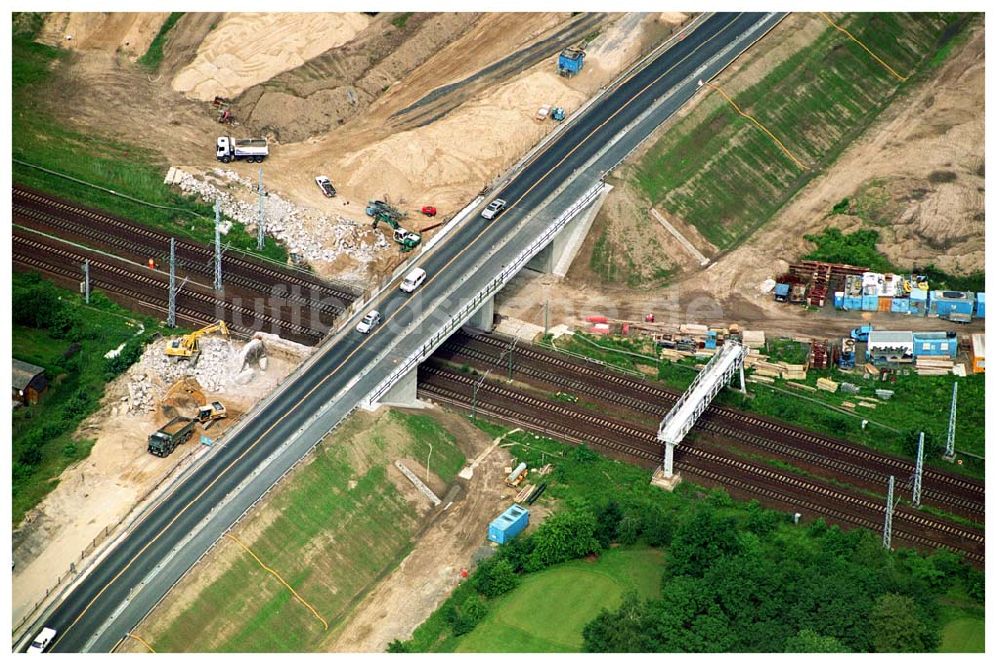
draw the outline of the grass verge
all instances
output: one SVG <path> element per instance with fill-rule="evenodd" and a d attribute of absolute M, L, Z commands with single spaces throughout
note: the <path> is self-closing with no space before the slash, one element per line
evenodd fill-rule
<path fill-rule="evenodd" d="M 138 63 L 147 69 L 154 72 L 157 70 L 164 56 L 163 49 L 170 31 L 185 13 L 183 12 L 172 12 L 162 25 L 159 31 L 150 44 L 145 54 L 138 59 Z"/>

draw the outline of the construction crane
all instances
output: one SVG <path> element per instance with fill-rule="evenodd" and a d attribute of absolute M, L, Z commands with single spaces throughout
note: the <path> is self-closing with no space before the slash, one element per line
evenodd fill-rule
<path fill-rule="evenodd" d="M 203 336 L 219 332 L 228 337 L 230 332 L 224 321 L 221 320 L 216 323 L 208 326 L 179 338 L 171 341 L 165 349 L 165 354 L 169 357 L 177 359 L 187 359 L 195 361 L 200 353 L 200 349 L 198 345 L 198 340 Z"/>

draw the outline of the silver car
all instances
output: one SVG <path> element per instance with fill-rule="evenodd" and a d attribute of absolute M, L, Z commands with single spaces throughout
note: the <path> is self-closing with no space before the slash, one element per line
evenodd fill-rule
<path fill-rule="evenodd" d="M 496 199 L 488 205 L 482 212 L 482 217 L 488 220 L 491 220 L 506 207 L 507 203 L 504 199 Z"/>
<path fill-rule="evenodd" d="M 380 313 L 376 310 L 372 310 L 364 316 L 364 318 L 360 321 L 356 327 L 356 331 L 365 334 L 369 333 L 373 329 L 380 323 L 381 319 Z"/>

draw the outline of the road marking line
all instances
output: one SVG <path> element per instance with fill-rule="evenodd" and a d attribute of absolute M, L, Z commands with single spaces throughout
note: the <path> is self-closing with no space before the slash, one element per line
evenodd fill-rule
<path fill-rule="evenodd" d="M 186 511 L 203 497 L 230 470 L 257 447 L 268 434 L 347 364 L 365 346 L 359 345 L 350 352 L 347 357 L 289 409 L 274 420 L 269 427 L 236 458 L 228 465 L 196 496 L 177 512 L 171 520 L 154 536 L 97 592 L 52 645 L 52 650 L 83 617 L 100 597 L 144 554 L 146 550 L 171 528 Z M 515 201 L 511 208 L 519 202 L 592 136 L 639 96 L 688 59 L 736 21 L 738 16 L 708 37 L 688 54 L 644 87 L 630 99 L 625 102 L 610 116 L 579 142 L 555 165 L 541 177 L 531 184 L 524 194 Z M 428 278 L 426 284 L 433 282 L 441 272 L 446 269 L 489 230 L 492 226 L 486 226 L 436 273 Z M 395 311 L 383 323 L 383 327 L 417 296 L 415 292 Z M 511 209 L 509 208 L 496 217 L 499 218 Z"/>
<path fill-rule="evenodd" d="M 272 575 L 292 593 L 294 597 L 310 610 L 315 617 L 323 624 L 324 630 L 328 630 L 328 624 L 312 605 L 311 605 L 301 596 L 297 593 L 293 587 L 289 584 L 274 570 L 265 565 L 259 557 L 246 545 L 229 532 L 225 535 L 241 547 L 254 558 L 263 569 Z"/>
<path fill-rule="evenodd" d="M 722 95 L 736 111 L 739 115 L 749 120 L 770 137 L 779 148 L 798 166 L 804 171 L 806 171 L 806 166 L 794 156 L 776 136 L 755 118 L 751 115 L 743 111 L 730 96 L 723 91 L 722 88 L 711 82 L 703 82 L 703 85 L 710 87 Z"/>
<path fill-rule="evenodd" d="M 856 38 L 848 31 L 835 23 L 825 12 L 818 12 L 832 27 L 846 35 L 850 39 L 859 45 L 874 59 L 901 82 L 906 81 L 908 77 L 904 77 L 897 72 L 880 58 L 870 49 L 866 45 Z"/>

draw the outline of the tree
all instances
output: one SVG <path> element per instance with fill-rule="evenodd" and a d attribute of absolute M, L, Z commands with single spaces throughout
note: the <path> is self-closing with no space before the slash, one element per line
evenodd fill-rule
<path fill-rule="evenodd" d="M 651 644 L 652 639 L 648 631 L 651 620 L 650 611 L 646 603 L 642 601 L 633 589 L 625 593 L 621 606 L 615 611 L 603 609 L 599 615 L 585 626 L 583 630 L 584 643 L 583 648 L 584 652 L 605 653 L 638 652 L 653 652 L 659 649 Z"/>
<path fill-rule="evenodd" d="M 927 626 L 917 615 L 915 602 L 912 598 L 889 592 L 879 598 L 872 609 L 870 617 L 874 649 L 879 652 L 925 652 L 933 650 L 937 644 L 936 633 Z"/>
<path fill-rule="evenodd" d="M 449 609 L 447 620 L 452 627 L 453 631 L 456 636 L 465 634 L 473 630 L 478 623 L 485 617 L 488 612 L 488 608 L 484 602 L 476 595 L 471 595 L 461 605 L 453 604 Z"/>
<path fill-rule="evenodd" d="M 495 557 L 480 563 L 473 577 L 473 582 L 477 591 L 488 598 L 499 596 L 515 588 L 518 583 L 518 577 L 510 563 L 505 559 Z"/>
<path fill-rule="evenodd" d="M 406 642 L 399 639 L 395 639 L 389 643 L 386 649 L 386 653 L 411 653 L 411 648 Z"/>
<path fill-rule="evenodd" d="M 623 513 L 618 503 L 612 499 L 604 507 L 599 510 L 597 517 L 597 524 L 595 532 L 595 537 L 602 547 L 606 549 L 618 538 L 618 526 L 623 517 Z"/>
<path fill-rule="evenodd" d="M 582 510 L 562 512 L 552 516 L 542 524 L 534 534 L 534 549 L 526 565 L 528 571 L 536 571 L 551 565 L 600 551 L 600 545 L 594 536 L 597 526 L 596 519 L 592 513 Z"/>
<path fill-rule="evenodd" d="M 836 638 L 821 635 L 809 629 L 801 629 L 797 635 L 791 637 L 786 641 L 784 652 L 789 653 L 848 653 L 852 651 Z"/>

